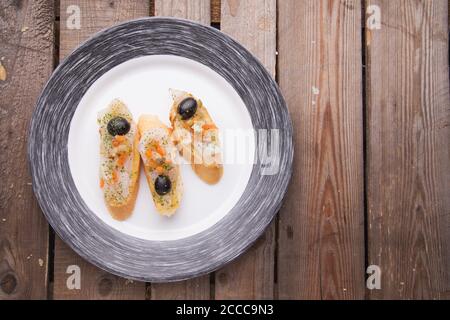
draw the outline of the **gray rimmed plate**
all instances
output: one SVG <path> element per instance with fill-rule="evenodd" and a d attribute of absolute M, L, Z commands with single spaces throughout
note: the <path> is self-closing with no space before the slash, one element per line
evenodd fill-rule
<path fill-rule="evenodd" d="M 276 84 L 260 63 L 240 44 L 215 29 L 184 20 L 165 18 L 146 18 L 127 22 L 101 32 L 83 44 L 62 62 L 52 75 L 38 101 L 32 118 L 29 139 L 29 157 L 35 194 L 46 217 L 59 236 L 81 256 L 98 267 L 123 277 L 145 281 L 158 282 L 182 280 L 211 272 L 239 256 L 261 235 L 280 207 L 290 179 L 293 155 L 291 121 L 284 101 Z M 224 156 L 224 176 L 217 185 L 210 186 L 198 179 L 187 164 L 181 168 L 185 191 L 181 205 L 175 216 L 168 218 L 160 216 L 155 211 L 145 179 L 141 175 L 140 190 L 133 215 L 123 223 L 113 220 L 107 212 L 98 183 L 99 141 L 96 119 L 98 111 L 106 107 L 111 100 L 118 98 L 127 104 L 136 120 L 142 114 L 154 114 L 168 124 L 169 109 L 171 105 L 170 87 L 191 92 L 204 102 L 221 131 Z"/>

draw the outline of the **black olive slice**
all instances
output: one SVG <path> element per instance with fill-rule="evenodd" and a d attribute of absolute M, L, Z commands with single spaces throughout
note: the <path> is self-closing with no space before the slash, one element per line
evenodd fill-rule
<path fill-rule="evenodd" d="M 170 178 L 164 175 L 159 175 L 156 179 L 154 184 L 156 193 L 161 196 L 166 194 L 170 192 L 171 188 L 171 183 Z"/>
<path fill-rule="evenodd" d="M 195 114 L 197 110 L 197 101 L 193 98 L 189 97 L 180 102 L 179 106 L 178 107 L 178 112 L 183 120 L 186 120 L 192 118 Z"/>
<path fill-rule="evenodd" d="M 115 117 L 109 121 L 107 125 L 107 129 L 110 135 L 114 136 L 119 135 L 123 135 L 127 134 L 130 130 L 131 126 L 130 124 L 125 118 L 121 117 Z"/>

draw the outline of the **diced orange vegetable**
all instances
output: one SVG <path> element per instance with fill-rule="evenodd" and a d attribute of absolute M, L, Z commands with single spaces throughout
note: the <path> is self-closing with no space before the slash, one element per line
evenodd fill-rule
<path fill-rule="evenodd" d="M 152 150 L 149 148 L 148 148 L 145 153 L 148 159 L 151 159 L 152 157 Z"/>
<path fill-rule="evenodd" d="M 105 183 L 103 178 L 101 178 L 100 181 L 100 188 L 103 188 Z"/>
<path fill-rule="evenodd" d="M 112 174 L 112 179 L 113 183 L 116 183 L 118 180 L 118 175 L 116 171 L 113 171 Z"/>
<path fill-rule="evenodd" d="M 120 145 L 120 144 L 126 140 L 126 137 L 124 136 L 116 135 L 112 141 L 113 146 L 116 147 Z"/>
<path fill-rule="evenodd" d="M 147 163 L 147 165 L 151 168 L 155 168 L 160 165 L 154 160 L 153 159 L 149 159 Z"/>
<path fill-rule="evenodd" d="M 156 152 L 162 156 L 165 156 L 165 150 L 158 144 L 156 144 Z"/>
<path fill-rule="evenodd" d="M 121 153 L 118 158 L 117 163 L 119 166 L 123 166 L 125 163 L 127 159 L 128 158 L 126 153 Z"/>
<path fill-rule="evenodd" d="M 163 167 L 159 166 L 157 168 L 156 166 L 156 171 L 158 174 L 162 174 L 164 171 Z"/>
<path fill-rule="evenodd" d="M 216 125 L 211 123 L 212 124 L 204 124 L 202 127 L 202 129 L 206 131 L 212 129 L 217 129 Z"/>

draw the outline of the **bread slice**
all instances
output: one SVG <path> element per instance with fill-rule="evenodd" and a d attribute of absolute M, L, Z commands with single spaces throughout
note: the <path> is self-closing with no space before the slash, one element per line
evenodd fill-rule
<path fill-rule="evenodd" d="M 126 106 L 122 101 L 116 99 L 105 109 L 100 112 L 97 119 L 101 141 L 100 144 L 100 186 L 103 190 L 106 205 L 112 217 L 117 220 L 126 220 L 133 212 L 139 187 L 140 159 L 138 148 L 139 138 L 139 132 L 130 112 Z M 120 135 L 111 135 L 107 127 L 110 120 L 117 117 L 125 118 L 130 123 L 130 129 L 126 134 Z"/>
<path fill-rule="evenodd" d="M 182 178 L 181 178 L 178 160 L 177 151 L 171 139 L 169 130 L 156 116 L 148 115 L 142 115 L 139 119 L 138 126 L 141 137 L 139 145 L 139 151 L 144 164 L 144 169 L 155 206 L 160 215 L 169 216 L 173 215 L 180 206 L 183 190 Z M 170 189 L 166 190 L 166 194 L 159 194 L 155 187 L 156 180 L 161 176 L 169 178 L 171 185 Z"/>
<path fill-rule="evenodd" d="M 218 129 L 201 100 L 196 98 L 191 94 L 187 92 L 173 89 L 169 89 L 173 102 L 170 113 L 170 119 L 173 129 L 172 137 L 180 153 L 185 159 L 191 163 L 191 167 L 200 179 L 209 184 L 215 184 L 219 182 L 223 174 L 222 154 L 220 148 L 219 133 Z M 197 104 L 197 109 L 194 115 L 188 119 L 183 119 L 178 110 L 180 103 L 189 98 L 194 98 Z"/>

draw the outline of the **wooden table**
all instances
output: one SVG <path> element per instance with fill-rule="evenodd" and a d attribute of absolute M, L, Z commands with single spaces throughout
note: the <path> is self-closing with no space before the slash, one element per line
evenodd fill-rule
<path fill-rule="evenodd" d="M 6 79 L 0 82 L 0 295 L 1 299 L 167 299 L 178 298 L 201 299 L 244 298 L 317 299 L 377 299 L 408 298 L 441 299 L 450 298 L 450 133 L 448 0 L 221 0 L 123 0 L 93 1 L 89 0 L 25 1 L 0 0 L 0 57 Z M 288 194 L 277 218 L 252 248 L 235 262 L 212 274 L 188 281 L 168 284 L 137 283 L 111 275 L 87 263 L 65 245 L 49 227 L 34 198 L 26 158 L 27 130 L 35 101 L 54 68 L 81 42 L 99 30 L 129 19 L 152 15 L 183 17 L 216 27 L 239 41 L 257 56 L 279 83 L 289 107 L 293 122 L 295 146 L 294 172 Z M 379 266 L 381 273 L 381 289 L 368 290 L 366 286 L 366 268 L 371 265 Z M 69 290 L 66 285 L 70 265 L 79 265 L 81 272 L 81 289 Z M 79 7 L 81 29 L 73 29 L 73 19 Z"/>

